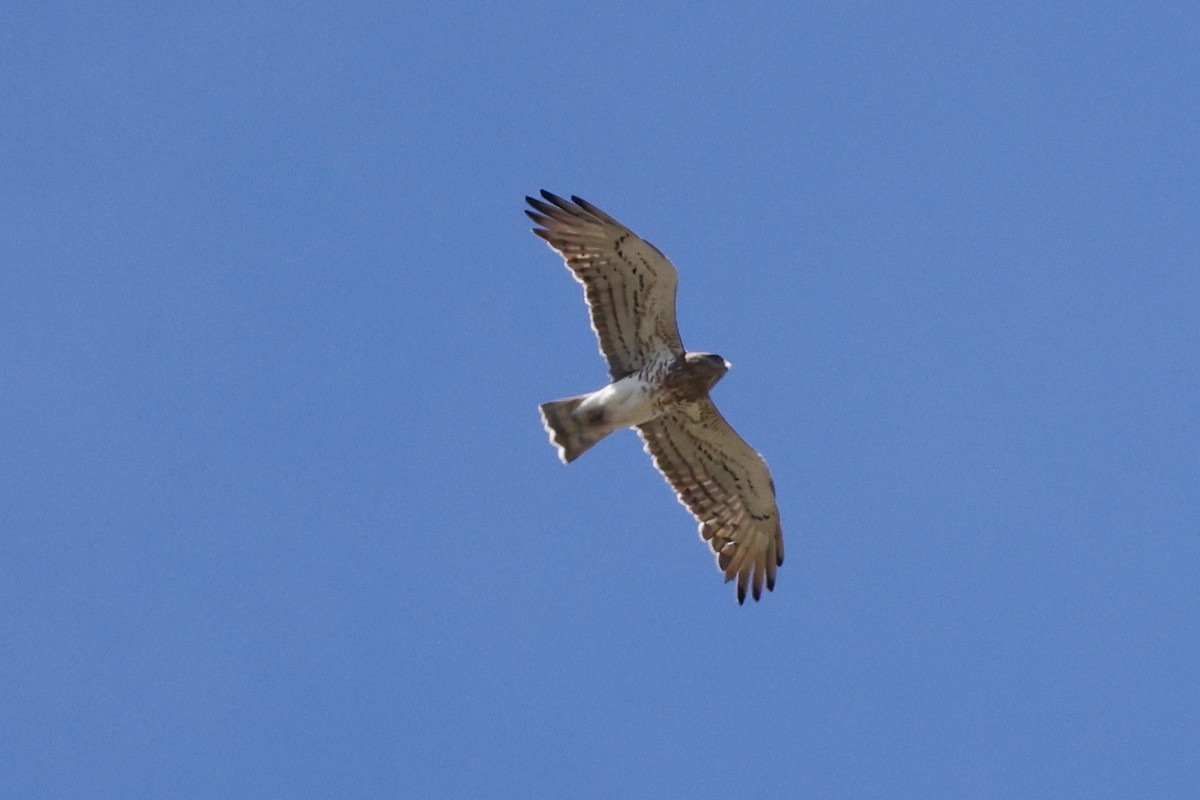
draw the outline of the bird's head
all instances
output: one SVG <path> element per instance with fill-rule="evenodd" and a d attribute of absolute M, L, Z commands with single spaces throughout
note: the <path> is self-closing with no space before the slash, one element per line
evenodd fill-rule
<path fill-rule="evenodd" d="M 707 388 L 711 388 L 725 375 L 732 365 L 719 355 L 708 353 L 687 353 L 685 359 L 691 372 L 701 377 Z"/>

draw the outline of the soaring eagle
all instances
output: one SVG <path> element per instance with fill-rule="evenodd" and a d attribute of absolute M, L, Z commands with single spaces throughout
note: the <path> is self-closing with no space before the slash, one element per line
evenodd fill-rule
<path fill-rule="evenodd" d="M 682 344 L 675 313 L 677 270 L 660 251 L 592 204 L 572 195 L 571 202 L 543 190 L 541 200 L 529 197 L 526 213 L 539 227 L 532 230 L 560 254 L 576 279 L 583 285 L 593 327 L 613 382 L 594 392 L 540 405 L 542 420 L 563 461 L 568 464 L 615 429 L 636 427 L 655 465 L 699 522 L 699 535 L 710 544 L 727 582 L 737 577 L 737 601 L 743 604 L 748 590 L 757 601 L 763 588 L 774 589 L 777 567 L 783 563 L 784 545 L 773 480 L 762 457 L 734 431 L 709 398 L 709 391 L 731 366 L 719 355 L 687 351 Z"/>

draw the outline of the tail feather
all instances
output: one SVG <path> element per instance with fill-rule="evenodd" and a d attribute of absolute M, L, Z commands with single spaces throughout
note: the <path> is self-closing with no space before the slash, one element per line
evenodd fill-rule
<path fill-rule="evenodd" d="M 589 395 L 582 395 L 575 397 L 549 402 L 539 406 L 544 425 L 553 443 L 558 449 L 560 459 L 565 463 L 570 463 L 611 432 L 603 424 L 603 418 L 587 419 L 581 414 L 576 414 L 576 410 Z"/>

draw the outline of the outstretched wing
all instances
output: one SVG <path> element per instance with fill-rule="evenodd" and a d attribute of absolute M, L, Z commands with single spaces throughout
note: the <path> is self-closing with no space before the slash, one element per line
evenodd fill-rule
<path fill-rule="evenodd" d="M 675 356 L 683 352 L 675 314 L 677 271 L 662 253 L 604 212 L 574 195 L 570 202 L 542 189 L 541 195 L 547 202 L 530 197 L 525 198 L 533 209 L 525 212 L 540 227 L 532 230 L 565 258 L 566 265 L 584 287 L 592 325 L 614 380 L 622 378 L 667 355 Z"/>
<path fill-rule="evenodd" d="M 732 429 L 709 398 L 680 406 L 638 428 L 657 469 L 664 475 L 682 502 L 699 521 L 699 533 L 711 546 L 727 582 L 736 576 L 738 602 L 743 603 L 749 586 L 754 599 L 759 600 L 764 580 L 768 591 L 774 588 L 776 568 L 783 563 L 784 547 L 773 482 L 764 459 Z"/>

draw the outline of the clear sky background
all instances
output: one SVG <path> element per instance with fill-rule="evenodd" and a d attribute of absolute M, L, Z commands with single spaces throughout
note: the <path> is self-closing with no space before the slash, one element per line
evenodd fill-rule
<path fill-rule="evenodd" d="M 0 795 L 7 797 L 460 797 L 1169 798 L 1200 795 L 1200 8 L 1192 2 L 638 4 L 277 4 L 6 6 L 0 16 Z M 634 434 L 621 431 L 569 467 L 559 464 L 536 415 L 537 403 L 599 387 L 606 381 L 578 287 L 522 216 L 523 196 L 544 188 L 590 199 L 664 250 L 680 269 L 679 316 L 685 342 L 735 364 L 713 394 L 728 418 L 772 465 L 789 556 L 774 593 L 742 608 Z"/>

